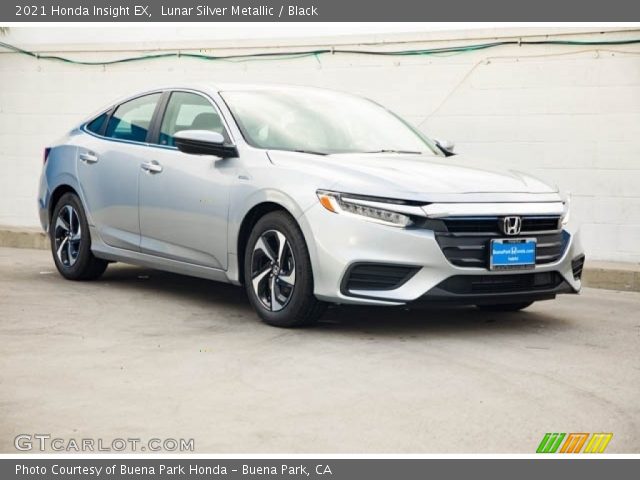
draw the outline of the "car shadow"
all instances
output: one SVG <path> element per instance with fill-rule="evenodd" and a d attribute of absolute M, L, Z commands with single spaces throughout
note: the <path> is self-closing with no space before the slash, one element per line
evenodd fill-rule
<path fill-rule="evenodd" d="M 326 333 L 348 334 L 352 333 L 376 335 L 405 335 L 413 333 L 424 333 L 445 334 L 453 332 L 462 333 L 520 330 L 547 328 L 556 330 L 567 328 L 567 320 L 543 307 L 546 302 L 540 302 L 524 311 L 516 312 L 491 312 L 481 311 L 472 306 L 462 307 L 379 307 L 344 305 L 330 305 L 318 324 L 311 327 Z M 100 281 L 116 288 L 135 289 L 145 293 L 151 292 L 162 293 L 164 298 L 172 297 L 183 301 L 187 299 L 200 307 L 214 304 L 219 307 L 233 309 L 236 317 L 238 313 L 247 313 L 249 318 L 259 321 L 254 313 L 243 288 L 228 284 L 156 270 L 119 264 L 109 267 Z"/>
<path fill-rule="evenodd" d="M 99 281 L 117 288 L 136 289 L 143 291 L 150 291 L 161 292 L 164 297 L 178 297 L 202 304 L 211 303 L 216 303 L 222 306 L 251 308 L 244 292 L 243 288 L 220 282 L 135 266 L 122 264 L 108 266 L 109 267 Z"/>
<path fill-rule="evenodd" d="M 521 331 L 545 329 L 550 330 L 564 329 L 567 325 L 565 320 L 561 317 L 539 309 L 537 305 L 528 310 L 516 312 L 492 312 L 482 311 L 472 306 L 454 307 L 423 307 L 419 308 L 350 306 L 344 306 L 330 307 L 316 327 L 326 332 L 334 332 L 344 334 L 356 333 L 360 334 L 364 332 L 373 335 L 393 335 L 430 334 L 445 335 L 455 333 L 456 335 L 494 332 L 505 333 L 515 330 Z"/>

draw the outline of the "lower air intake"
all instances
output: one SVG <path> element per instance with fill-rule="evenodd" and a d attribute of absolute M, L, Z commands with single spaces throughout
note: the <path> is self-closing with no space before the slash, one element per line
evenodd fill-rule
<path fill-rule="evenodd" d="M 585 261 L 585 257 L 584 255 L 580 255 L 572 260 L 572 268 L 573 276 L 575 280 L 580 280 L 581 278 L 582 273 Z"/>
<path fill-rule="evenodd" d="M 563 278 L 556 272 L 543 272 L 539 273 L 514 274 L 496 275 L 457 275 L 449 278 L 438 285 L 441 289 L 454 294 L 492 294 L 530 292 L 553 289 L 561 284 Z"/>

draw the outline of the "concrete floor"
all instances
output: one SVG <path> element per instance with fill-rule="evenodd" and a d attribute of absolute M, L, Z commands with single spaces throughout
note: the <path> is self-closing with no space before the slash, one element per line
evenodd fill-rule
<path fill-rule="evenodd" d="M 485 314 L 472 309 L 412 311 L 345 307 L 331 309 L 317 328 L 298 330 L 275 329 L 259 323 L 240 288 L 133 267 L 112 264 L 101 281 L 82 283 L 65 281 L 56 273 L 47 251 L 0 248 L 0 452 L 14 452 L 13 437 L 21 433 L 48 433 L 61 438 L 194 438 L 196 453 L 249 452 L 343 452 L 347 453 L 512 452 L 533 453 L 545 432 L 614 432 L 607 452 L 640 453 L 640 294 L 588 289 L 580 296 L 564 296 L 555 301 L 539 303 L 520 314 Z"/>

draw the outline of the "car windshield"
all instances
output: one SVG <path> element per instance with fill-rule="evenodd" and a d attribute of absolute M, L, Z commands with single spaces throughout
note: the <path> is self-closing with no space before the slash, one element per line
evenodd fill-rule
<path fill-rule="evenodd" d="M 221 93 L 248 143 L 255 147 L 267 149 L 310 152 L 319 154 L 392 152 L 406 154 L 417 153 L 442 154 L 431 141 L 393 113 L 374 102 L 360 97 L 330 91 L 316 90 L 274 90 L 226 91 Z"/>

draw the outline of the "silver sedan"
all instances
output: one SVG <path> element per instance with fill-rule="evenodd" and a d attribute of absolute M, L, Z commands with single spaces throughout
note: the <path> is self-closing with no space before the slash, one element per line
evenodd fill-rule
<path fill-rule="evenodd" d="M 434 141 L 382 106 L 364 98 L 323 89 L 267 85 L 190 85 L 150 90 L 125 98 L 91 116 L 45 151 L 38 203 L 41 223 L 50 236 L 54 263 L 65 278 L 75 280 L 97 279 L 114 260 L 245 286 L 250 301 L 263 321 L 276 326 L 298 326 L 316 321 L 328 303 L 392 306 L 428 303 L 475 305 L 486 310 L 515 311 L 562 293 L 578 293 L 584 257 L 577 232 L 568 227 L 569 202 L 557 189 L 504 163 L 492 166 L 452 152 L 451 144 Z"/>

